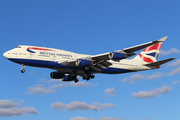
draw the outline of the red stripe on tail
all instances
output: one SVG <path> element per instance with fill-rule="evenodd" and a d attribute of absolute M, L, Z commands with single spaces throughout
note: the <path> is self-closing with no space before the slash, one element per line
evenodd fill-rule
<path fill-rule="evenodd" d="M 143 52 L 145 52 L 153 50 L 160 50 L 161 48 L 162 43 L 158 43 L 154 45 L 146 48 L 146 49 L 143 50 Z"/>
<path fill-rule="evenodd" d="M 143 61 L 150 63 L 155 62 L 151 59 L 146 57 L 141 54 L 138 55 L 143 59 Z"/>

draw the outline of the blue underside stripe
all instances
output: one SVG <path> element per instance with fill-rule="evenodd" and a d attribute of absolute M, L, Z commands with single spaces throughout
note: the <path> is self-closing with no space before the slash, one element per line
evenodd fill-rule
<path fill-rule="evenodd" d="M 80 70 L 84 70 L 84 68 L 82 67 L 74 67 L 66 66 L 58 64 L 58 62 L 52 61 L 35 60 L 28 59 L 8 59 L 16 63 L 30 66 L 38 67 L 51 68 L 51 69 L 58 68 L 56 69 L 60 68 L 69 69 Z M 107 67 L 106 69 L 102 69 L 100 73 L 115 74 L 122 73 L 133 72 L 132 70 L 128 70 L 124 69 L 116 68 Z"/>

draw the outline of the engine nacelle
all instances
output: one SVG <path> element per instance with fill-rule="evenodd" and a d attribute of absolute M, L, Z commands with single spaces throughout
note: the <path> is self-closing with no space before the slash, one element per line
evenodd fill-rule
<path fill-rule="evenodd" d="M 54 79 L 60 79 L 65 77 L 65 75 L 59 72 L 51 72 L 50 75 L 51 78 Z"/>
<path fill-rule="evenodd" d="M 92 65 L 92 62 L 89 60 L 82 59 L 78 59 L 76 62 L 76 66 L 88 66 Z"/>
<path fill-rule="evenodd" d="M 122 53 L 114 52 L 110 52 L 109 57 L 111 60 L 119 60 L 125 58 L 125 55 Z"/>
<path fill-rule="evenodd" d="M 61 80 L 64 81 L 74 81 L 76 78 L 76 76 L 73 76 L 65 75 L 64 79 Z"/>

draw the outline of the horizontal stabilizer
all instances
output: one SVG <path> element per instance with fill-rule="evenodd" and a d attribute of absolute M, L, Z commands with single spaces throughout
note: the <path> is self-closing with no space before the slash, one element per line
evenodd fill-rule
<path fill-rule="evenodd" d="M 166 63 L 172 60 L 177 59 L 175 58 L 170 58 L 168 59 L 167 59 L 155 62 L 147 64 L 144 64 L 144 66 L 158 66 Z"/>

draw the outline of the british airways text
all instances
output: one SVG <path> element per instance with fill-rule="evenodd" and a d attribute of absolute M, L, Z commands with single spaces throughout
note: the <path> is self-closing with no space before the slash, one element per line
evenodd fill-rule
<path fill-rule="evenodd" d="M 40 52 L 41 55 L 45 55 L 54 56 L 58 56 L 67 57 L 71 57 L 72 59 L 72 55 L 65 54 L 57 53 L 45 52 Z"/>

